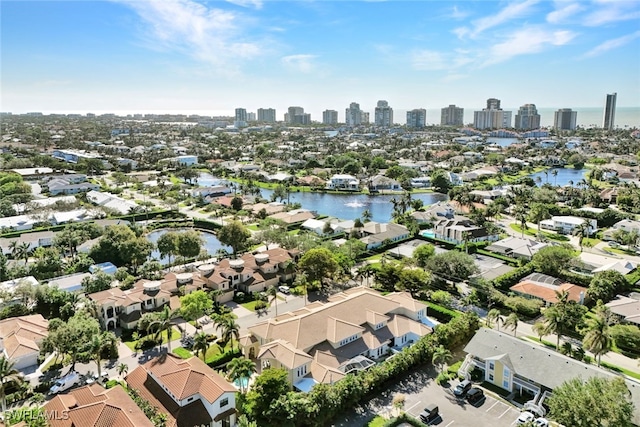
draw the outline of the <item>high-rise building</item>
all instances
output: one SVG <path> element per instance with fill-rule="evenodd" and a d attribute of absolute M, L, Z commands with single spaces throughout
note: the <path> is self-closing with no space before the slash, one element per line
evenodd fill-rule
<path fill-rule="evenodd" d="M 259 122 L 275 123 L 276 121 L 276 110 L 272 108 L 266 108 L 268 109 L 261 108 L 257 110 L 257 118 Z"/>
<path fill-rule="evenodd" d="M 515 129 L 522 130 L 527 130 L 538 129 L 540 126 L 540 116 L 537 111 L 535 104 L 525 104 L 519 108 L 518 112 L 515 117 Z"/>
<path fill-rule="evenodd" d="M 512 111 L 503 111 L 500 107 L 500 99 L 490 98 L 487 101 L 487 107 L 481 111 L 474 111 L 474 127 L 477 129 L 492 129 L 507 128 L 511 127 L 511 123 Z"/>
<path fill-rule="evenodd" d="M 304 113 L 304 108 L 295 106 L 293 106 L 288 108 L 287 113 L 285 113 L 285 122 L 292 124 L 311 124 L 310 113 Z"/>
<path fill-rule="evenodd" d="M 450 105 L 441 109 L 441 126 L 463 126 L 464 114 L 464 109 L 460 107 L 456 107 L 455 105 Z"/>
<path fill-rule="evenodd" d="M 362 124 L 362 111 L 358 103 L 353 102 L 345 111 L 345 122 L 347 126 L 357 126 Z"/>
<path fill-rule="evenodd" d="M 234 126 L 239 128 L 240 127 L 246 127 L 247 125 L 247 113 L 246 109 L 242 108 L 236 108 L 235 111 L 235 117 Z"/>
<path fill-rule="evenodd" d="M 406 123 L 407 127 L 412 128 L 424 128 L 426 125 L 426 109 L 416 109 L 407 111 L 406 116 L 407 118 Z"/>
<path fill-rule="evenodd" d="M 247 115 L 247 121 L 251 122 L 255 122 L 256 120 L 256 113 L 252 112 L 248 112 Z"/>
<path fill-rule="evenodd" d="M 617 94 L 618 93 L 606 94 L 606 100 L 605 104 L 603 124 L 603 128 L 607 130 L 614 130 L 615 115 Z"/>
<path fill-rule="evenodd" d="M 323 124 L 332 125 L 333 125 L 337 124 L 338 120 L 338 112 L 335 110 L 326 110 L 324 111 L 323 112 Z"/>
<path fill-rule="evenodd" d="M 391 127 L 393 124 L 393 109 L 389 106 L 387 101 L 383 100 L 379 100 L 375 109 L 375 120 L 374 125 L 381 127 Z"/>
<path fill-rule="evenodd" d="M 577 112 L 570 109 L 560 109 L 555 112 L 554 119 L 554 128 L 558 130 L 575 130 L 576 128 Z"/>
<path fill-rule="evenodd" d="M 363 110 L 362 115 L 362 124 L 370 124 L 370 113 L 368 112 L 364 112 Z"/>

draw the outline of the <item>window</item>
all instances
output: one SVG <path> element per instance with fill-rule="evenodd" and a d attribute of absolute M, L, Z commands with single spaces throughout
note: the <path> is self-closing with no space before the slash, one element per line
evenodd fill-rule
<path fill-rule="evenodd" d="M 503 388 L 508 390 L 509 388 L 509 383 L 508 379 L 504 379 L 503 382 Z"/>
<path fill-rule="evenodd" d="M 229 399 L 227 398 L 225 398 L 220 401 L 220 407 L 222 408 L 228 405 L 229 403 Z"/>
<path fill-rule="evenodd" d="M 504 367 L 503 372 L 503 377 L 507 379 L 508 379 L 510 375 L 510 371 L 508 367 Z"/>
<path fill-rule="evenodd" d="M 493 382 L 494 380 L 494 376 L 493 374 L 489 374 L 489 381 Z"/>
<path fill-rule="evenodd" d="M 489 364 L 489 370 L 493 371 L 495 369 L 495 365 L 493 361 L 490 361 Z"/>

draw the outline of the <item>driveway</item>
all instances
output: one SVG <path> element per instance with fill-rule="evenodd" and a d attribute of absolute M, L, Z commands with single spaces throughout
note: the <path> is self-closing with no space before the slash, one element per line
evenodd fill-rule
<path fill-rule="evenodd" d="M 507 427 L 512 426 L 520 413 L 519 409 L 493 397 L 485 390 L 486 399 L 476 406 L 458 400 L 453 394 L 453 389 L 437 385 L 434 380 L 436 373 L 431 366 L 421 368 L 405 377 L 382 393 L 365 404 L 357 407 L 339 419 L 333 426 L 338 427 L 346 427 L 365 426 L 374 417 L 380 414 L 389 413 L 392 408 L 392 399 L 397 394 L 404 394 L 405 398 L 404 411 L 416 418 L 427 404 L 432 403 L 438 405 L 441 416 L 431 424 L 446 427 L 480 426 Z M 449 384 L 453 387 L 458 383 L 456 379 Z"/>

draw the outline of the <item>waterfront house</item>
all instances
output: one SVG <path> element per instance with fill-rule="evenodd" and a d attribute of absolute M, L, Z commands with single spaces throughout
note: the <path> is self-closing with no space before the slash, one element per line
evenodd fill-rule
<path fill-rule="evenodd" d="M 574 216 L 552 216 L 551 219 L 543 220 L 539 223 L 541 228 L 555 231 L 562 234 L 572 234 L 582 224 L 587 223 L 589 224 L 587 232 L 589 236 L 598 230 L 597 221 L 594 219 L 585 218 Z"/>
<path fill-rule="evenodd" d="M 489 234 L 486 228 L 476 225 L 468 218 L 461 216 L 454 216 L 454 218 L 443 218 L 438 220 L 434 223 L 433 232 L 435 238 L 445 240 L 457 244 L 465 242 L 497 241 L 499 238 L 499 234 Z"/>
<path fill-rule="evenodd" d="M 367 250 L 373 249 L 382 246 L 385 241 L 394 242 L 408 238 L 410 235 L 408 228 L 402 225 L 394 223 L 379 223 L 371 221 L 364 224 L 364 227 L 359 230 L 365 236 L 359 239 L 366 245 Z"/>
<path fill-rule="evenodd" d="M 326 184 L 326 188 L 332 190 L 337 190 L 360 191 L 360 185 L 359 180 L 355 177 L 351 175 L 345 174 L 337 174 L 332 176 Z"/>

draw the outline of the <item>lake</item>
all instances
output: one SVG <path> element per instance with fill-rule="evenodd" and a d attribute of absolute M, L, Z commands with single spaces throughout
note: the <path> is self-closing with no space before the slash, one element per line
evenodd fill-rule
<path fill-rule="evenodd" d="M 541 185 L 547 183 L 547 182 L 552 185 L 564 186 L 569 184 L 569 181 L 573 181 L 574 187 L 581 180 L 585 178 L 589 170 L 585 169 L 555 168 L 547 170 L 548 175 L 543 171 L 532 174 L 529 176 L 535 180 L 538 176 L 541 178 L 541 182 L 535 184 Z M 552 173 L 554 170 L 558 172 L 557 176 L 553 176 Z"/>
<path fill-rule="evenodd" d="M 202 187 L 206 187 L 225 186 L 229 184 L 229 182 L 223 179 L 218 178 L 208 173 L 201 172 L 197 179 L 197 184 Z"/>
<path fill-rule="evenodd" d="M 381 222 L 390 222 L 393 209 L 391 201 L 393 197 L 400 198 L 401 194 L 393 195 L 380 195 L 372 196 L 364 194 L 344 194 L 308 192 L 291 192 L 290 197 L 290 203 L 300 203 L 303 208 L 311 210 L 321 214 L 339 218 L 345 220 L 353 220 L 360 217 L 363 211 L 368 210 L 372 216 L 372 221 Z M 412 198 L 422 200 L 425 206 L 433 204 L 439 201 L 443 201 L 448 200 L 448 195 L 437 193 L 419 193 L 417 194 L 412 194 Z M 273 190 L 261 189 L 262 196 L 270 201 Z"/>
<path fill-rule="evenodd" d="M 220 249 L 226 249 L 230 254 L 233 250 L 229 247 L 222 245 L 214 234 L 206 231 L 197 230 L 204 242 L 203 248 L 207 250 L 208 253 L 213 256 Z M 156 244 L 160 236 L 170 231 L 180 232 L 190 230 L 185 228 L 186 229 L 164 229 L 153 231 L 146 236 L 148 240 L 155 244 Z M 151 258 L 155 258 L 163 265 L 168 264 L 169 260 L 167 257 L 161 257 L 159 252 L 156 248 L 151 254 Z"/>

